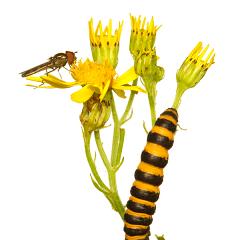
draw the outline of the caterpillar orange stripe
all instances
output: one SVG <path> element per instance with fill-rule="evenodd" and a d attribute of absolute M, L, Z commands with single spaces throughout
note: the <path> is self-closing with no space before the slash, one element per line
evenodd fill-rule
<path fill-rule="evenodd" d="M 127 209 L 124 216 L 124 222 L 125 240 L 148 240 L 150 235 L 150 226 L 152 222 L 152 216 L 155 211 L 155 202 L 158 200 L 160 192 L 159 187 L 162 183 L 163 179 L 163 168 L 167 165 L 168 159 L 168 151 L 173 145 L 173 140 L 178 120 L 178 115 L 176 110 L 172 108 L 169 108 L 163 112 L 157 120 L 153 128 L 149 133 L 147 137 L 147 143 L 141 155 L 141 161 L 135 173 L 135 180 L 130 191 L 131 195 L 127 203 Z"/>

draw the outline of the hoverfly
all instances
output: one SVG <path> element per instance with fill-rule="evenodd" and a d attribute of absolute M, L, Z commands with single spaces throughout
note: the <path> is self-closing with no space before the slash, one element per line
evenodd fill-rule
<path fill-rule="evenodd" d="M 65 67 L 66 64 L 68 63 L 70 67 L 73 64 L 76 59 L 75 53 L 70 51 L 66 51 L 65 53 L 58 53 L 48 59 L 48 61 L 44 63 L 29 69 L 20 73 L 22 77 L 26 77 L 42 71 L 45 70 L 46 70 L 46 74 L 47 74 L 56 70 L 57 68 L 58 72 L 60 68 Z"/>

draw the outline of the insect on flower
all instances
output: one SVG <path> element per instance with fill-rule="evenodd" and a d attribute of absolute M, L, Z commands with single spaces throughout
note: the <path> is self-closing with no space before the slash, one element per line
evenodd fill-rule
<path fill-rule="evenodd" d="M 76 86 L 82 86 L 79 90 L 71 94 L 71 99 L 76 102 L 83 103 L 89 100 L 93 95 L 95 93 L 99 94 L 99 98 L 100 102 L 103 100 L 107 93 L 107 92 L 112 90 L 119 96 L 125 98 L 124 91 L 128 90 L 140 92 L 145 92 L 145 90 L 137 86 L 132 86 L 128 84 L 138 77 L 135 71 L 133 66 L 120 76 L 119 77 L 111 64 L 107 61 L 102 64 L 91 61 L 88 59 L 85 61 L 74 62 L 71 67 L 70 72 L 74 80 L 71 82 L 67 82 L 60 79 L 50 74 L 41 76 L 28 76 L 27 79 L 28 80 L 39 83 L 43 83 L 41 85 L 37 86 L 33 84 L 26 84 L 29 86 L 39 88 L 68 88 Z"/>
<path fill-rule="evenodd" d="M 27 77 L 36 73 L 46 70 L 46 74 L 47 76 L 49 72 L 50 73 L 56 70 L 58 70 L 58 71 L 68 63 L 70 67 L 73 64 L 76 59 L 75 53 L 70 51 L 66 51 L 65 53 L 58 53 L 48 59 L 48 61 L 44 63 L 29 69 L 20 73 L 22 77 Z"/>

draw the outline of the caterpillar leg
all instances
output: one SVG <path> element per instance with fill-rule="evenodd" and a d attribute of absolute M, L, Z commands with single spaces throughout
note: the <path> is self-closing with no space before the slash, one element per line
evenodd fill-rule
<path fill-rule="evenodd" d="M 135 173 L 135 180 L 130 191 L 131 195 L 127 203 L 127 209 L 124 216 L 124 222 L 125 240 L 149 240 L 150 230 L 150 226 L 152 222 L 152 215 L 154 214 L 156 207 L 155 203 L 158 199 L 160 194 L 159 186 L 163 183 L 163 168 L 167 165 L 168 159 L 168 150 L 172 147 L 178 119 L 178 115 L 176 110 L 172 108 L 169 108 L 163 112 L 157 120 L 154 126 L 147 136 L 147 143 L 141 155 L 141 160 Z"/>

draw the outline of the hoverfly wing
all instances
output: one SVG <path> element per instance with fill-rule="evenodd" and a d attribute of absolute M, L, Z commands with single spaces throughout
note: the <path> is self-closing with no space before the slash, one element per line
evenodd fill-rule
<path fill-rule="evenodd" d="M 34 74 L 47 69 L 49 67 L 51 67 L 51 61 L 47 61 L 49 62 L 46 62 L 42 64 L 36 66 L 20 73 L 22 77 L 26 77 Z"/>

